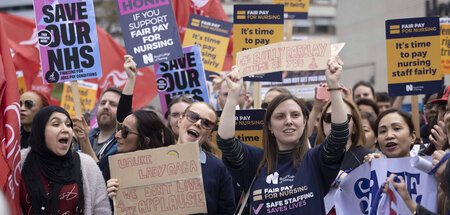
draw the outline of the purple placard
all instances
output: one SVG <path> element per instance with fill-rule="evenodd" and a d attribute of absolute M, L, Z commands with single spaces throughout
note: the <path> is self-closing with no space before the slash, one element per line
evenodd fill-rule
<path fill-rule="evenodd" d="M 119 11 L 121 15 L 138 12 L 141 11 L 169 4 L 169 1 L 163 0 L 118 0 L 118 3 Z"/>
<path fill-rule="evenodd" d="M 94 9 L 93 0 L 34 0 L 34 5 L 39 47 L 44 84 L 78 80 L 94 78 L 98 78 L 102 76 L 99 47 L 97 33 Z"/>
<path fill-rule="evenodd" d="M 193 46 L 183 47 L 183 57 L 155 65 L 157 86 L 160 99 L 162 113 L 164 115 L 167 110 L 167 106 L 174 97 L 180 95 L 186 95 L 190 97 L 195 101 L 201 101 L 209 103 L 209 98 L 201 54 L 200 47 L 198 44 Z"/>
<path fill-rule="evenodd" d="M 139 68 L 156 64 L 170 60 L 181 58 L 183 55 L 181 43 L 172 5 L 170 0 L 116 0 L 117 10 L 120 11 L 119 16 L 124 41 L 127 54 L 131 55 Z"/>

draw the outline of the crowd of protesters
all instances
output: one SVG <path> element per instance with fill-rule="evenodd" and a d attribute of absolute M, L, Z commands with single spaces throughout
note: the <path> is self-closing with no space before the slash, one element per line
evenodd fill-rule
<path fill-rule="evenodd" d="M 360 165 L 378 158 L 394 158 L 409 157 L 416 154 L 431 156 L 435 167 L 449 151 L 450 119 L 449 88 L 443 87 L 442 92 L 425 96 L 423 102 L 423 117 L 419 137 L 413 125 L 411 114 L 401 110 L 403 96 L 392 99 L 386 93 L 376 92 L 370 83 L 361 81 L 354 85 L 352 89 L 343 87 L 340 83 L 344 63 L 337 57 L 330 58 L 326 72 L 326 86 L 330 94 L 329 101 L 315 98 L 308 107 L 305 101 L 291 94 L 287 89 L 280 87 L 269 89 L 262 102 L 261 108 L 266 109 L 263 131 L 263 149 L 248 145 L 235 138 L 235 114 L 237 109 L 247 109 L 253 106 L 252 99 L 236 67 L 224 77 L 216 76 L 217 104 L 195 102 L 187 94 L 173 97 L 164 116 L 157 110 L 145 108 L 133 111 L 131 107 L 136 76 L 136 65 L 131 56 L 126 55 L 124 67 L 128 77 L 124 89 L 112 87 L 101 93 L 96 119 L 99 127 L 90 129 L 84 117 L 72 117 L 62 108 L 48 105 L 48 100 L 41 92 L 29 91 L 20 96 L 21 120 L 22 175 L 20 195 L 23 214 L 110 214 L 113 208 L 108 202 L 108 195 L 112 200 L 119 190 L 119 180 L 110 177 L 108 158 L 111 155 L 197 141 L 199 145 L 203 181 L 208 214 L 232 214 L 239 209 L 241 194 L 249 193 L 243 202 L 249 206 L 248 213 L 256 214 L 270 203 L 257 197 L 263 189 L 276 190 L 285 187 L 306 187 L 310 193 L 308 204 L 289 211 L 288 214 L 325 214 L 324 198 L 330 189 Z M 446 161 L 437 170 L 435 175 L 439 183 L 438 214 L 449 214 L 450 162 Z M 393 175 L 387 179 L 398 191 L 413 214 L 433 214 L 410 199 L 403 179 L 395 180 Z M 283 201 L 296 195 L 292 193 L 284 196 L 275 196 L 269 202 Z M 281 185 L 272 181 L 274 173 L 286 182 Z M 217 141 L 213 142 L 212 134 L 218 123 Z M 69 192 L 76 194 L 71 198 L 58 198 Z M 216 110 L 222 110 L 220 122 Z"/>

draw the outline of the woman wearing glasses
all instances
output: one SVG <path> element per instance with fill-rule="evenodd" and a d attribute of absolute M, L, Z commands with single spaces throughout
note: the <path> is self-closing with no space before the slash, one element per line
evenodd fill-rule
<path fill-rule="evenodd" d="M 350 99 L 344 98 L 345 107 L 345 111 L 349 124 L 349 131 L 350 137 L 346 144 L 346 152 L 340 168 L 341 171 L 337 180 L 341 181 L 346 174 L 352 170 L 356 169 L 359 166 L 364 163 L 364 156 L 372 152 L 372 151 L 364 146 L 366 142 L 364 130 L 359 110 L 356 106 Z M 320 145 L 324 140 L 331 132 L 331 116 L 332 106 L 331 102 L 327 102 L 323 109 L 319 123 L 318 135 L 316 136 L 315 146 Z"/>
<path fill-rule="evenodd" d="M 235 206 L 234 195 L 231 178 L 222 161 L 213 155 L 218 151 L 217 147 L 211 142 L 210 137 L 216 125 L 217 117 L 215 110 L 209 104 L 202 102 L 194 102 L 187 107 L 178 118 L 178 134 L 179 132 L 178 144 L 190 142 L 199 142 L 201 151 L 200 156 L 207 209 L 209 214 L 233 214 Z M 123 116 L 118 116 L 131 109 L 131 103 L 135 79 L 136 69 L 136 65 L 131 56 L 126 55 L 124 66 L 128 76 L 126 84 L 123 91 L 117 112 L 119 121 Z M 137 138 L 140 132 L 133 128 L 133 117 L 129 120 L 130 115 L 124 119 L 122 130 L 116 134 L 119 143 L 118 150 L 133 148 L 125 141 L 129 138 L 122 138 L 124 133 L 128 133 L 128 137 L 135 136 L 132 138 Z M 119 182 L 115 179 L 110 179 L 107 183 L 107 189 L 110 197 L 115 196 L 119 187 Z M 161 137 L 149 137 L 150 143 L 156 139 L 161 139 Z M 130 99 L 126 103 L 122 99 Z M 169 133 L 165 133 L 164 137 L 169 136 Z M 170 132 L 171 139 L 174 135 Z M 167 142 L 163 142 L 165 147 Z M 135 132 L 136 134 L 130 133 Z"/>
<path fill-rule="evenodd" d="M 29 147 L 28 140 L 31 131 L 32 123 L 33 118 L 40 109 L 49 105 L 49 102 L 46 96 L 40 92 L 31 90 L 33 91 L 28 91 L 24 93 L 20 96 L 20 115 L 21 121 L 20 119 L 21 127 L 21 149 Z"/>
<path fill-rule="evenodd" d="M 223 153 L 224 162 L 230 171 L 234 179 L 248 191 L 250 196 L 250 206 L 252 214 L 269 214 L 274 213 L 297 214 L 325 214 L 325 208 L 323 200 L 337 174 L 345 152 L 345 147 L 349 135 L 348 130 L 348 121 L 339 83 L 343 63 L 337 58 L 330 58 L 328 62 L 329 69 L 326 73 L 327 82 L 330 90 L 332 106 L 331 127 L 331 133 L 320 146 L 308 150 L 308 145 L 306 131 L 308 115 L 306 108 L 295 96 L 288 94 L 282 94 L 273 99 L 268 106 L 264 120 L 263 135 L 263 149 L 247 145 L 234 138 L 235 134 L 235 106 L 242 80 L 238 75 L 238 68 L 234 68 L 233 72 L 228 75 L 226 79 L 230 89 L 228 99 L 220 120 L 217 138 L 219 146 Z"/>

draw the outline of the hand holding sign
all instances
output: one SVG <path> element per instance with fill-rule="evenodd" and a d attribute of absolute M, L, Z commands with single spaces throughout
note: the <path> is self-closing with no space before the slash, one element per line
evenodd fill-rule
<path fill-rule="evenodd" d="M 112 178 L 107 181 L 107 190 L 109 198 L 114 199 L 112 198 L 116 197 L 117 193 L 119 189 L 119 184 L 118 179 L 114 178 Z"/>

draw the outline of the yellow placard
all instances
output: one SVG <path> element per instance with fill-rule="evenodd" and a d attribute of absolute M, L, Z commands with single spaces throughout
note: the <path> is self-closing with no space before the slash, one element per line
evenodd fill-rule
<path fill-rule="evenodd" d="M 78 85 L 81 107 L 82 113 L 90 112 L 94 107 L 95 103 L 98 86 L 97 84 L 87 82 L 83 81 L 78 81 Z M 62 107 L 68 111 L 71 116 L 75 116 L 74 104 L 73 100 L 71 87 L 69 82 L 65 82 L 67 83 L 64 83 L 64 87 L 61 100 L 61 107 Z"/>
<path fill-rule="evenodd" d="M 284 6 L 284 11 L 285 13 L 298 12 L 303 13 L 307 13 L 309 8 L 309 0 L 273 0 L 273 4 L 283 4 Z"/>
<path fill-rule="evenodd" d="M 199 43 L 202 56 L 202 60 L 203 64 L 205 70 L 220 73 L 223 67 L 230 36 L 232 25 L 231 23 L 218 20 L 193 14 L 191 14 L 190 20 L 187 26 L 183 43 L 183 47 L 191 46 Z"/>
<path fill-rule="evenodd" d="M 441 55 L 441 59 L 442 73 L 445 74 L 450 74 L 450 18 L 440 18 L 440 37 L 441 41 L 440 45 L 441 51 L 440 50 Z"/>
<path fill-rule="evenodd" d="M 236 57 L 238 52 L 266 45 L 283 41 L 284 31 L 284 25 L 282 24 L 235 24 L 234 29 L 233 54 L 233 65 L 236 65 Z"/>
<path fill-rule="evenodd" d="M 438 36 L 428 36 L 426 37 L 417 37 L 411 38 L 391 39 L 386 41 L 387 46 L 388 70 L 388 83 L 393 84 L 411 82 L 416 82 L 433 81 L 442 79 L 440 65 L 434 64 L 433 66 L 433 59 L 440 59 L 440 53 L 432 50 L 439 49 L 440 37 Z"/>
<path fill-rule="evenodd" d="M 18 83 L 19 90 L 19 94 L 22 95 L 25 91 L 26 93 L 27 89 L 24 76 L 23 73 L 23 71 L 19 70 L 21 71 L 16 71 L 16 75 Z"/>

